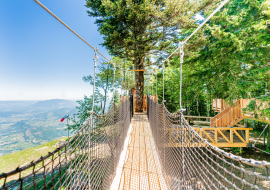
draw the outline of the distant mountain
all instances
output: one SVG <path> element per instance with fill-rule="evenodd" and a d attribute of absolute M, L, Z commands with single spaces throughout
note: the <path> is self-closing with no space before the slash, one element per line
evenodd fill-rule
<path fill-rule="evenodd" d="M 50 100 L 40 101 L 32 105 L 31 106 L 32 109 L 55 109 L 70 108 L 74 108 L 78 105 L 76 101 L 69 100 L 57 99 L 52 99 Z"/>
<path fill-rule="evenodd" d="M 17 110 L 18 111 L 24 110 L 26 108 L 38 102 L 39 101 L 0 101 L 0 109 L 2 112 L 15 111 Z"/>

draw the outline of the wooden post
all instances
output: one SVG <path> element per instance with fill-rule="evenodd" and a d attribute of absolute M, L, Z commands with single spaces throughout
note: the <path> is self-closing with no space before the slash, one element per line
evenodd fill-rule
<path fill-rule="evenodd" d="M 214 111 L 218 112 L 218 111 L 217 108 L 218 110 L 217 101 L 217 97 L 216 100 L 216 110 Z"/>
<path fill-rule="evenodd" d="M 218 132 L 216 128 L 215 130 L 215 143 L 218 143 L 218 137 L 217 139 L 218 136 Z"/>
<path fill-rule="evenodd" d="M 234 108 L 232 108 L 232 119 L 231 117 L 233 123 L 234 119 Z"/>
<path fill-rule="evenodd" d="M 266 145 L 265 141 L 266 137 L 265 139 L 267 131 L 268 130 L 264 131 L 263 136 L 264 147 Z M 268 146 L 268 143 L 267 144 Z"/>
<path fill-rule="evenodd" d="M 135 115 L 135 109 L 136 103 L 135 98 L 133 98 L 133 112 Z"/>
<path fill-rule="evenodd" d="M 249 130 L 246 130 L 246 142 L 249 143 Z"/>
<path fill-rule="evenodd" d="M 267 129 L 266 132 L 268 131 L 267 135 L 267 147 L 269 150 L 270 146 L 270 127 L 268 125 L 268 130 Z"/>
<path fill-rule="evenodd" d="M 187 137 L 186 129 L 185 130 L 185 143 L 187 142 L 187 138 L 186 135 Z"/>
<path fill-rule="evenodd" d="M 146 93 L 143 98 L 143 111 L 146 112 L 147 110 L 147 98 Z"/>
<path fill-rule="evenodd" d="M 233 129 L 230 129 L 230 142 L 233 143 Z"/>
<path fill-rule="evenodd" d="M 220 101 L 220 105 L 221 109 L 220 107 L 221 111 L 223 111 L 223 101 L 225 100 L 221 99 Z"/>
<path fill-rule="evenodd" d="M 132 88 L 133 102 L 133 113 L 135 114 L 136 100 L 135 96 L 136 94 L 136 89 L 134 88 Z"/>

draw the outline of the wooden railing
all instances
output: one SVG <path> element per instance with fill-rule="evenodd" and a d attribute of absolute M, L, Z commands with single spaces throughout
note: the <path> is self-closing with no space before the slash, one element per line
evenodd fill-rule
<path fill-rule="evenodd" d="M 229 107 L 229 104 L 224 101 L 226 100 L 222 99 L 213 99 L 212 102 L 212 110 L 215 112 L 221 112 L 225 109 Z"/>
<path fill-rule="evenodd" d="M 249 131 L 254 129 L 251 128 L 239 127 L 228 128 L 230 127 L 222 127 L 218 128 L 214 127 L 193 127 L 193 128 L 201 137 L 205 139 L 214 146 L 221 147 L 247 147 L 247 146 L 249 142 Z M 180 147 L 181 145 L 180 139 L 182 131 L 179 127 L 179 129 L 175 128 L 168 128 L 167 131 L 169 137 L 169 141 L 168 146 L 173 147 Z M 192 147 L 201 146 L 203 145 L 194 144 L 191 137 L 186 136 L 186 129 L 184 129 L 184 140 L 190 142 L 188 146 Z"/>
<path fill-rule="evenodd" d="M 242 109 L 245 108 L 250 103 L 251 99 L 240 99 L 236 101 L 232 106 L 228 107 L 211 119 L 211 127 L 231 127 L 247 117 L 243 114 Z"/>

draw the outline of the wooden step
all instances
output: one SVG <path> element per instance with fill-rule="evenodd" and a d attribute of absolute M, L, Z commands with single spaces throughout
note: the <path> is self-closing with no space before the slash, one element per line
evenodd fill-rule
<path fill-rule="evenodd" d="M 211 122 L 205 121 L 193 121 L 194 124 L 202 124 L 207 125 L 205 124 L 210 125 Z"/>

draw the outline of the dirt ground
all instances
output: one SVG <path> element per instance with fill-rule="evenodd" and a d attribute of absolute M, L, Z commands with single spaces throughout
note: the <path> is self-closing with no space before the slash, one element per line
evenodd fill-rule
<path fill-rule="evenodd" d="M 263 139 L 263 135 L 259 138 L 257 138 L 261 135 L 258 132 L 254 131 L 250 131 L 250 143 L 252 143 L 252 144 L 256 142 L 255 146 L 258 148 L 263 150 L 269 152 L 269 154 L 267 154 L 257 149 L 251 147 L 237 148 L 223 148 L 223 150 L 224 150 L 238 156 L 249 159 L 250 158 L 255 160 L 266 161 L 270 162 L 270 150 L 265 146 L 264 145 Z M 265 144 L 267 144 L 267 138 L 265 141 Z M 256 141 L 257 139 L 257 143 Z"/>

